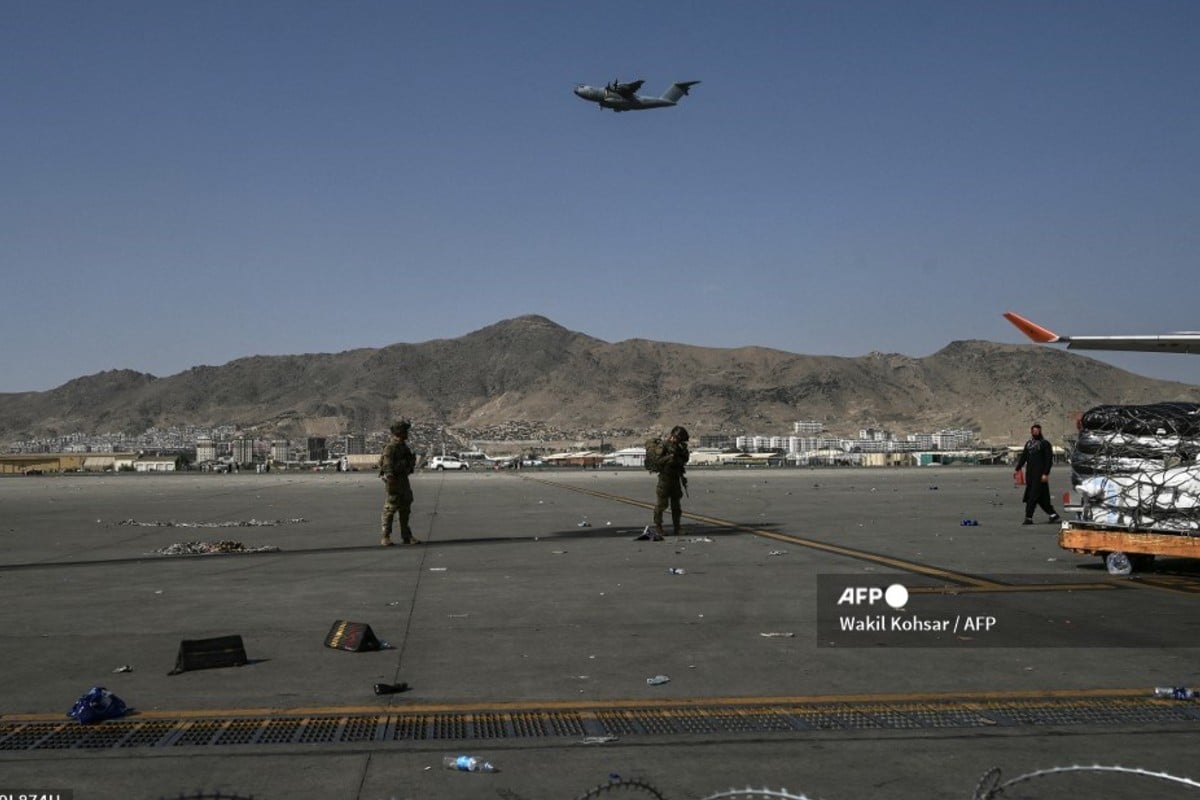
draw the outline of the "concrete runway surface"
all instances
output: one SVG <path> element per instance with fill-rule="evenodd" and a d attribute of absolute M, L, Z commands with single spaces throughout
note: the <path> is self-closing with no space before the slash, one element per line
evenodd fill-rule
<path fill-rule="evenodd" d="M 1169 560 L 1131 578 L 1110 578 L 1098 559 L 1059 550 L 1054 525 L 1021 526 L 1020 494 L 1007 468 L 943 467 L 899 470 L 691 470 L 683 534 L 658 543 L 632 540 L 649 521 L 655 479 L 645 472 L 600 470 L 447 473 L 415 475 L 413 526 L 423 546 L 378 546 L 382 485 L 372 474 L 18 476 L 0 480 L 0 686 L 0 797 L 22 793 L 75 798 L 435 798 L 720 797 L 899 798 L 1200 797 L 1200 702 L 1152 699 L 1153 686 L 1200 685 L 1200 565 Z M 998 623 L 1004 646 L 988 646 L 990 630 L 881 644 L 821 627 L 828 590 L 896 583 L 911 590 L 910 609 L 961 607 Z M 182 640 L 241 635 L 250 664 L 170 675 Z M 84 727 L 64 716 L 79 695 L 99 684 L 134 709 L 121 719 Z M 323 644 L 337 619 L 368 624 L 388 649 L 349 653 Z M 1042 769 L 1100 764 L 1188 778 L 1192 785 L 1140 773 L 1083 771 L 1042 774 L 997 793 L 978 782 L 995 767 L 1001 783 Z M 278 551 L 203 555 L 161 555 L 172 544 L 224 540 Z M 491 760 L 499 772 L 473 775 L 442 769 L 442 757 L 462 752 Z M 837 607 L 833 613 L 890 614 L 889 607 Z M 401 694 L 375 695 L 378 682 L 409 684 Z"/>

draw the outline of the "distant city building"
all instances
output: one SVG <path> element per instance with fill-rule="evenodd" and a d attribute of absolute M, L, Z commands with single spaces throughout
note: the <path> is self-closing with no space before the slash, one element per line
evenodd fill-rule
<path fill-rule="evenodd" d="M 734 442 L 733 438 L 727 435 L 719 434 L 703 434 L 698 437 L 699 444 L 697 448 L 726 448 L 732 446 Z"/>
<path fill-rule="evenodd" d="M 291 456 L 291 452 L 290 443 L 286 440 L 273 440 L 271 444 L 270 456 L 272 461 L 279 462 L 286 462 L 290 460 Z"/>
<path fill-rule="evenodd" d="M 783 437 L 751 436 L 738 436 L 735 445 L 737 449 L 743 452 L 756 453 L 770 452 L 777 449 L 781 450 L 787 447 L 787 440 Z"/>
<path fill-rule="evenodd" d="M 365 444 L 366 440 L 364 434 L 350 434 L 345 436 L 345 449 L 344 451 L 346 455 L 361 455 L 366 453 Z"/>
<path fill-rule="evenodd" d="M 942 430 L 933 434 L 933 442 L 935 447 L 942 450 L 949 450 L 956 449 L 967 446 L 975 440 L 975 434 L 973 431 L 958 429 L 952 430 Z"/>
<path fill-rule="evenodd" d="M 793 433 L 800 435 L 815 435 L 824 432 L 824 424 L 818 421 L 809 420 L 807 421 L 798 421 L 793 423 Z"/>
<path fill-rule="evenodd" d="M 737 437 L 735 441 L 737 449 L 744 453 L 766 453 L 783 451 L 791 457 L 805 461 L 815 459 L 819 461 L 822 453 L 882 453 L 887 454 L 910 453 L 922 450 L 960 450 L 972 446 L 978 437 L 975 431 L 961 429 L 940 431 L 936 433 L 909 434 L 901 438 L 889 430 L 866 428 L 859 431 L 858 438 L 846 439 L 823 435 L 777 437 L 755 436 L 746 435 Z"/>
<path fill-rule="evenodd" d="M 217 455 L 216 446 L 214 440 L 206 437 L 198 439 L 196 443 L 196 459 L 198 463 L 215 461 Z"/>
<path fill-rule="evenodd" d="M 157 457 L 141 457 L 134 460 L 132 464 L 133 468 L 136 472 L 173 472 L 183 469 L 183 459 L 179 456 L 161 456 Z"/>
<path fill-rule="evenodd" d="M 308 461 L 322 461 L 328 459 L 328 451 L 325 437 L 309 437 L 307 440 Z"/>
<path fill-rule="evenodd" d="M 254 439 L 238 438 L 231 443 L 231 457 L 233 462 L 237 464 L 250 464 L 254 463 Z"/>
<path fill-rule="evenodd" d="M 644 447 L 629 447 L 607 454 L 603 463 L 607 466 L 642 467 L 645 460 L 646 451 Z"/>

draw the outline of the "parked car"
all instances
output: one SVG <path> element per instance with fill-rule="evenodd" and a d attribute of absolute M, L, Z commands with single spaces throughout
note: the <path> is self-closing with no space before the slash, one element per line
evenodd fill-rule
<path fill-rule="evenodd" d="M 457 470 L 465 470 L 469 469 L 469 464 L 453 456 L 442 456 L 433 456 L 426 465 L 427 469 L 444 470 L 450 469 Z"/>

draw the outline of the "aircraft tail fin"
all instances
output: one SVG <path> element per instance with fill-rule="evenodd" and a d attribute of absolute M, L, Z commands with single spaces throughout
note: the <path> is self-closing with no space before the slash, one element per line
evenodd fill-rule
<path fill-rule="evenodd" d="M 662 95 L 662 99 L 673 103 L 678 101 L 684 96 L 689 94 L 689 88 L 701 82 L 699 81 L 689 81 L 687 82 L 676 82 Z"/>
<path fill-rule="evenodd" d="M 1068 341 L 1067 339 L 1012 312 L 1005 312 L 1003 316 L 1008 320 L 1031 340 L 1038 343 L 1051 343 Z"/>

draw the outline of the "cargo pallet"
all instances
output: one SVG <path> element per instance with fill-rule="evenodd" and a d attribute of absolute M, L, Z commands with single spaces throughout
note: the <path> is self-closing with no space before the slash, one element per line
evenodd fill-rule
<path fill-rule="evenodd" d="M 1063 520 L 1059 536 L 1059 544 L 1061 548 L 1082 554 L 1097 555 L 1104 559 L 1110 572 L 1114 572 L 1113 554 L 1126 556 L 1133 570 L 1148 568 L 1156 556 L 1181 558 L 1200 559 L 1200 534 L 1192 532 L 1157 529 L 1139 529 L 1080 520 Z"/>

